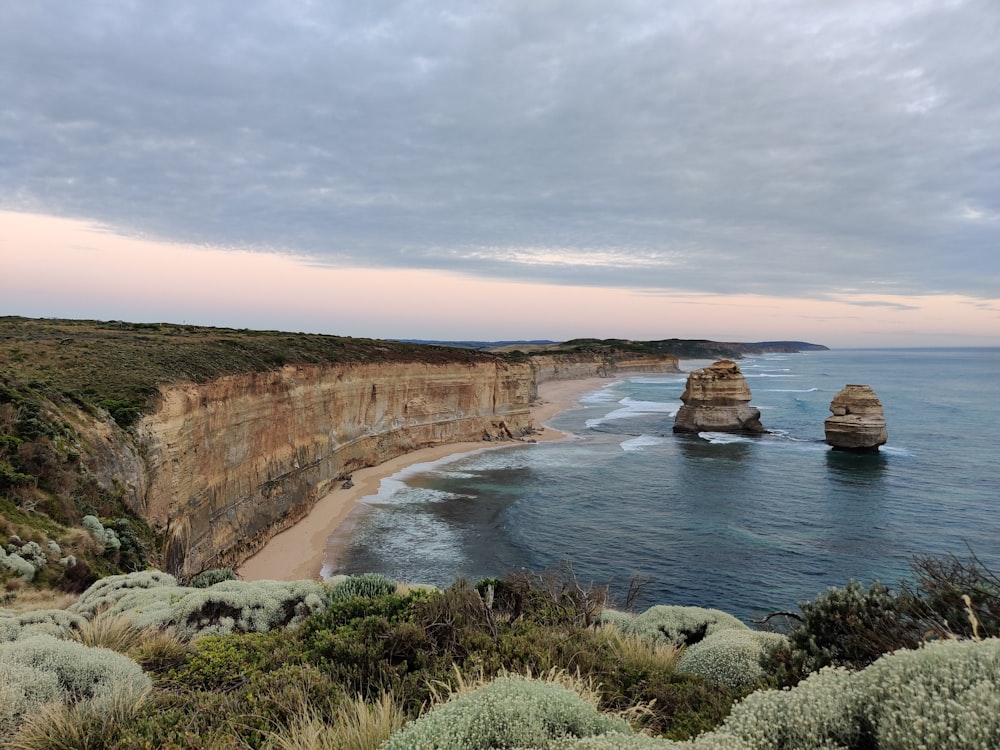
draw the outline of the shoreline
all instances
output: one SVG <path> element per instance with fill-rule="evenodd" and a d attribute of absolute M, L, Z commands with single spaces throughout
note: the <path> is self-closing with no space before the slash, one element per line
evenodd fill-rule
<path fill-rule="evenodd" d="M 434 462 L 464 454 L 517 445 L 515 441 L 488 444 L 480 440 L 437 445 L 403 454 L 378 465 L 357 470 L 352 475 L 353 487 L 347 489 L 337 488 L 322 497 L 303 519 L 273 537 L 256 553 L 235 569 L 240 580 L 286 580 L 319 579 L 325 562 L 328 540 L 334 532 L 343 527 L 351 513 L 363 499 L 377 494 L 382 481 L 413 465 Z M 560 413 L 576 407 L 581 397 L 617 381 L 617 378 L 593 377 L 570 380 L 556 380 L 543 383 L 538 387 L 538 399 L 530 405 L 531 421 L 539 431 L 526 440 L 538 442 L 566 439 L 568 434 L 549 427 L 546 423 Z M 344 535 L 344 542 L 349 541 L 349 535 Z"/>

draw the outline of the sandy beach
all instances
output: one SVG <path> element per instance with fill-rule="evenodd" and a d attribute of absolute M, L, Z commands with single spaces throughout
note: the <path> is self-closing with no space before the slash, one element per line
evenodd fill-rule
<path fill-rule="evenodd" d="M 294 580 L 318 578 L 323 565 L 328 537 L 342 524 L 361 499 L 377 494 L 381 481 L 414 464 L 431 462 L 455 455 L 510 446 L 510 442 L 485 444 L 481 441 L 438 445 L 408 453 L 378 465 L 356 471 L 352 476 L 353 488 L 335 489 L 319 500 L 307 516 L 295 525 L 272 538 L 259 552 L 244 562 L 236 571 L 242 580 Z M 565 434 L 546 425 L 556 414 L 575 407 L 582 396 L 613 382 L 610 378 L 594 378 L 552 381 L 539 385 L 537 401 L 531 405 L 532 423 L 541 431 L 532 437 L 537 441 L 561 439 Z"/>

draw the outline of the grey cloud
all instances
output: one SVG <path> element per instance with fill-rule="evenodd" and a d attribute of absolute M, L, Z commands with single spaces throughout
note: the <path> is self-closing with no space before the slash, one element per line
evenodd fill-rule
<path fill-rule="evenodd" d="M 315 263 L 450 269 L 486 276 L 589 285 L 820 296 L 851 290 L 901 294 L 950 292 L 995 298 L 1000 285 L 997 247 L 1000 207 L 1000 105 L 992 73 L 1000 68 L 1000 7 L 992 0 L 941 3 L 874 0 L 748 3 L 731 0 L 660 2 L 353 3 L 269 2 L 196 3 L 10 3 L 0 9 L 0 206 L 98 219 L 125 230 L 168 239 L 306 253 Z"/>

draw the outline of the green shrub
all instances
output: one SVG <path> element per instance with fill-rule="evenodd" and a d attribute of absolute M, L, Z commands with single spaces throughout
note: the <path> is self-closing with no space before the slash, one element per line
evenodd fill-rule
<path fill-rule="evenodd" d="M 613 625 L 626 633 L 634 633 L 650 642 L 658 642 L 681 646 L 695 645 L 706 637 L 722 630 L 731 629 L 747 630 L 748 626 L 733 616 L 716 609 L 685 606 L 656 605 L 635 617 L 612 610 L 605 610 L 601 616 L 601 623 Z"/>
<path fill-rule="evenodd" d="M 397 587 L 396 583 L 378 574 L 372 573 L 368 573 L 357 576 L 349 576 L 341 580 L 332 587 L 328 596 L 330 601 L 342 601 L 357 597 L 369 599 L 373 599 L 393 594 L 396 592 Z"/>
<path fill-rule="evenodd" d="M 207 588 L 221 582 L 238 579 L 235 572 L 232 568 L 219 568 L 206 570 L 194 576 L 190 581 L 189 585 L 194 588 Z"/>
<path fill-rule="evenodd" d="M 792 684 L 806 674 L 827 666 L 843 666 L 856 669 L 869 665 L 885 653 L 898 649 L 918 647 L 925 629 L 911 617 L 912 604 L 876 581 L 866 590 L 860 582 L 850 581 L 844 588 L 832 587 L 809 602 L 801 603 L 802 620 L 789 634 L 789 649 L 786 653 L 776 652 L 769 670 L 778 674 L 783 684 Z"/>
<path fill-rule="evenodd" d="M 396 734 L 381 746 L 381 750 L 488 750 L 492 748 L 545 748 L 554 739 L 562 737 L 581 737 L 612 732 L 628 735 L 633 731 L 623 720 L 603 715 L 573 691 L 558 684 L 514 676 L 501 676 L 476 691 L 451 700 L 431 711 Z"/>
<path fill-rule="evenodd" d="M 761 660 L 773 649 L 787 644 L 787 637 L 778 634 L 737 629 L 729 629 L 715 632 L 701 641 L 685 649 L 677 665 L 679 671 L 691 673 L 737 690 L 753 686 L 766 676 Z"/>

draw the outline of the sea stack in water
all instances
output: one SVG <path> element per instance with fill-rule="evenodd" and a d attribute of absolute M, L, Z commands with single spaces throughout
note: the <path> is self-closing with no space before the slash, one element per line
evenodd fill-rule
<path fill-rule="evenodd" d="M 689 373 L 685 390 L 681 397 L 683 404 L 675 416 L 674 432 L 696 433 L 701 432 L 724 432 L 757 434 L 765 432 L 760 420 L 760 413 L 758 409 L 749 405 L 751 393 L 737 364 L 729 360 L 719 360 L 708 367 Z"/>
<path fill-rule="evenodd" d="M 877 452 L 880 446 L 887 442 L 887 432 L 883 406 L 871 388 L 866 385 L 849 384 L 836 394 L 829 408 L 833 415 L 824 422 L 826 442 L 835 449 L 866 453 Z"/>

